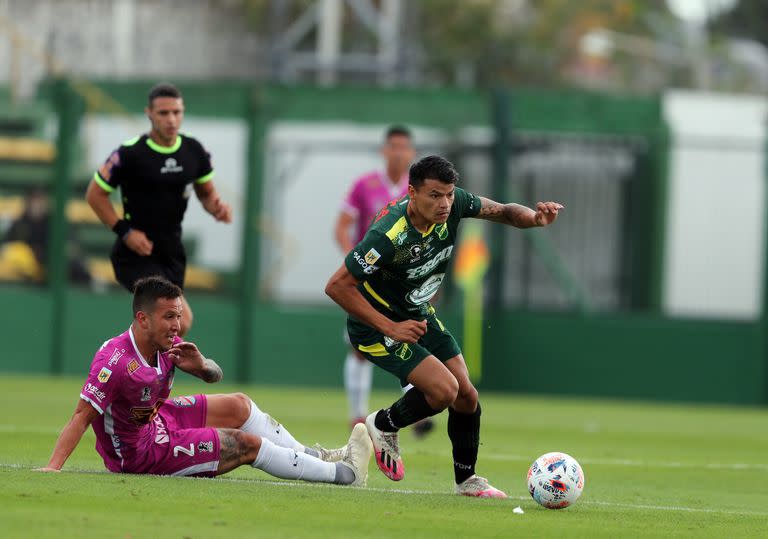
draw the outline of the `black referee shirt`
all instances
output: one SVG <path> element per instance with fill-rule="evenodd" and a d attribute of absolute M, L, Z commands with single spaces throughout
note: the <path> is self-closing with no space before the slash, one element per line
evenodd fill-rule
<path fill-rule="evenodd" d="M 110 193 L 120 187 L 125 219 L 135 228 L 145 232 L 150 240 L 162 243 L 181 239 L 181 223 L 188 204 L 192 183 L 204 183 L 210 180 L 214 175 L 209 154 L 198 140 L 180 133 L 173 148 L 160 146 L 145 134 L 125 142 L 113 152 L 92 178 L 101 188 Z"/>

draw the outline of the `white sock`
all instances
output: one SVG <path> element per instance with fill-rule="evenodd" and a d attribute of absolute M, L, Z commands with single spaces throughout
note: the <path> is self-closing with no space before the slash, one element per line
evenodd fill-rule
<path fill-rule="evenodd" d="M 261 438 L 261 445 L 257 457 L 251 466 L 264 471 L 273 476 L 284 479 L 300 479 L 313 482 L 335 483 L 337 463 L 324 462 L 308 454 L 286 447 L 276 445 L 266 438 Z"/>
<path fill-rule="evenodd" d="M 346 390 L 348 401 L 350 418 L 365 417 L 368 413 L 368 404 L 372 381 L 372 364 L 368 361 L 362 361 L 357 357 L 355 353 L 350 351 L 346 357 L 344 367 L 344 385 Z"/>
<path fill-rule="evenodd" d="M 261 411 L 255 403 L 251 400 L 251 411 L 249 417 L 239 429 L 247 433 L 257 435 L 268 440 L 281 447 L 293 449 L 299 452 L 305 452 L 306 448 L 293 437 L 291 433 L 269 415 Z"/>

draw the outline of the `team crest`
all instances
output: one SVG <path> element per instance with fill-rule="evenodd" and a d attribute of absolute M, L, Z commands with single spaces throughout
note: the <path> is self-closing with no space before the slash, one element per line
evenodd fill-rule
<path fill-rule="evenodd" d="M 109 379 L 113 371 L 103 366 L 97 377 L 98 381 L 102 383 L 106 383 Z"/>
<path fill-rule="evenodd" d="M 438 238 L 441 240 L 445 240 L 448 236 L 448 228 L 446 223 L 442 223 L 437 229 Z"/>
<path fill-rule="evenodd" d="M 136 359 L 132 359 L 127 365 L 127 370 L 129 375 L 132 375 L 135 371 L 139 369 L 140 366 L 138 361 Z"/>
<path fill-rule="evenodd" d="M 396 350 L 395 355 L 404 361 L 409 360 L 412 356 L 413 352 L 407 343 L 404 343 Z"/>
<path fill-rule="evenodd" d="M 380 253 L 373 248 L 371 248 L 366 254 L 364 258 L 365 262 L 370 265 L 372 265 L 381 257 Z"/>
<path fill-rule="evenodd" d="M 198 452 L 203 453 L 212 453 L 214 449 L 213 444 L 214 446 L 213 441 L 208 441 L 204 442 L 199 442 L 198 447 Z"/>
<path fill-rule="evenodd" d="M 419 244 L 415 244 L 410 247 L 409 252 L 413 260 L 414 261 L 419 259 L 423 251 L 423 246 Z"/>

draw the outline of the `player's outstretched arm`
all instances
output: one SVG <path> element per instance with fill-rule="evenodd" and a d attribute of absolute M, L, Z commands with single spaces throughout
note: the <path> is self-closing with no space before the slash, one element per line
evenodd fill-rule
<path fill-rule="evenodd" d="M 195 184 L 194 190 L 204 209 L 218 221 L 227 223 L 231 223 L 232 217 L 232 211 L 230 205 L 222 201 L 212 181 L 208 181 L 202 184 Z"/>
<path fill-rule="evenodd" d="M 194 344 L 190 342 L 180 342 L 168 350 L 168 356 L 179 369 L 199 378 L 208 383 L 212 383 L 219 382 L 223 376 L 223 371 L 214 360 L 205 358 Z"/>
<path fill-rule="evenodd" d="M 81 399 L 78 404 L 72 417 L 59 436 L 56 443 L 51 457 L 46 467 L 36 469 L 35 471 L 52 472 L 59 472 L 66 461 L 77 446 L 85 432 L 94 420 L 98 417 L 99 413 L 92 405 Z"/>
<path fill-rule="evenodd" d="M 514 203 L 502 204 L 481 196 L 481 208 L 476 218 L 497 222 L 520 228 L 526 228 L 546 226 L 554 222 L 557 217 L 560 210 L 564 208 L 562 204 L 555 202 L 538 202 L 536 210 Z"/>
<path fill-rule="evenodd" d="M 408 320 L 401 322 L 394 322 L 374 309 L 357 289 L 358 281 L 343 264 L 330 278 L 325 289 L 326 294 L 338 304 L 347 312 L 364 323 L 376 329 L 385 335 L 399 342 L 415 343 L 422 336 L 426 333 L 426 321 Z"/>

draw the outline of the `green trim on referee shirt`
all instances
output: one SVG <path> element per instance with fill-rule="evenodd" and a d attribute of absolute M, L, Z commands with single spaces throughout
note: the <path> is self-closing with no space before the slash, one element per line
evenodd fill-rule
<path fill-rule="evenodd" d="M 162 146 L 158 144 L 148 137 L 146 140 L 147 145 L 153 150 L 159 153 L 164 154 L 170 154 L 176 152 L 182 144 L 182 136 L 179 134 L 177 134 L 176 141 L 172 146 L 168 147 Z"/>
<path fill-rule="evenodd" d="M 139 140 L 140 140 L 141 136 L 137 136 L 123 142 L 122 145 L 127 147 L 135 145 Z"/>
<path fill-rule="evenodd" d="M 203 184 L 209 181 L 214 177 L 215 173 L 216 172 L 212 170 L 211 172 L 201 177 L 196 180 L 195 181 L 196 184 Z"/>
<path fill-rule="evenodd" d="M 114 192 L 115 188 L 111 186 L 105 181 L 101 178 L 97 171 L 95 172 L 93 178 L 97 185 L 99 185 L 102 189 L 108 193 Z"/>

